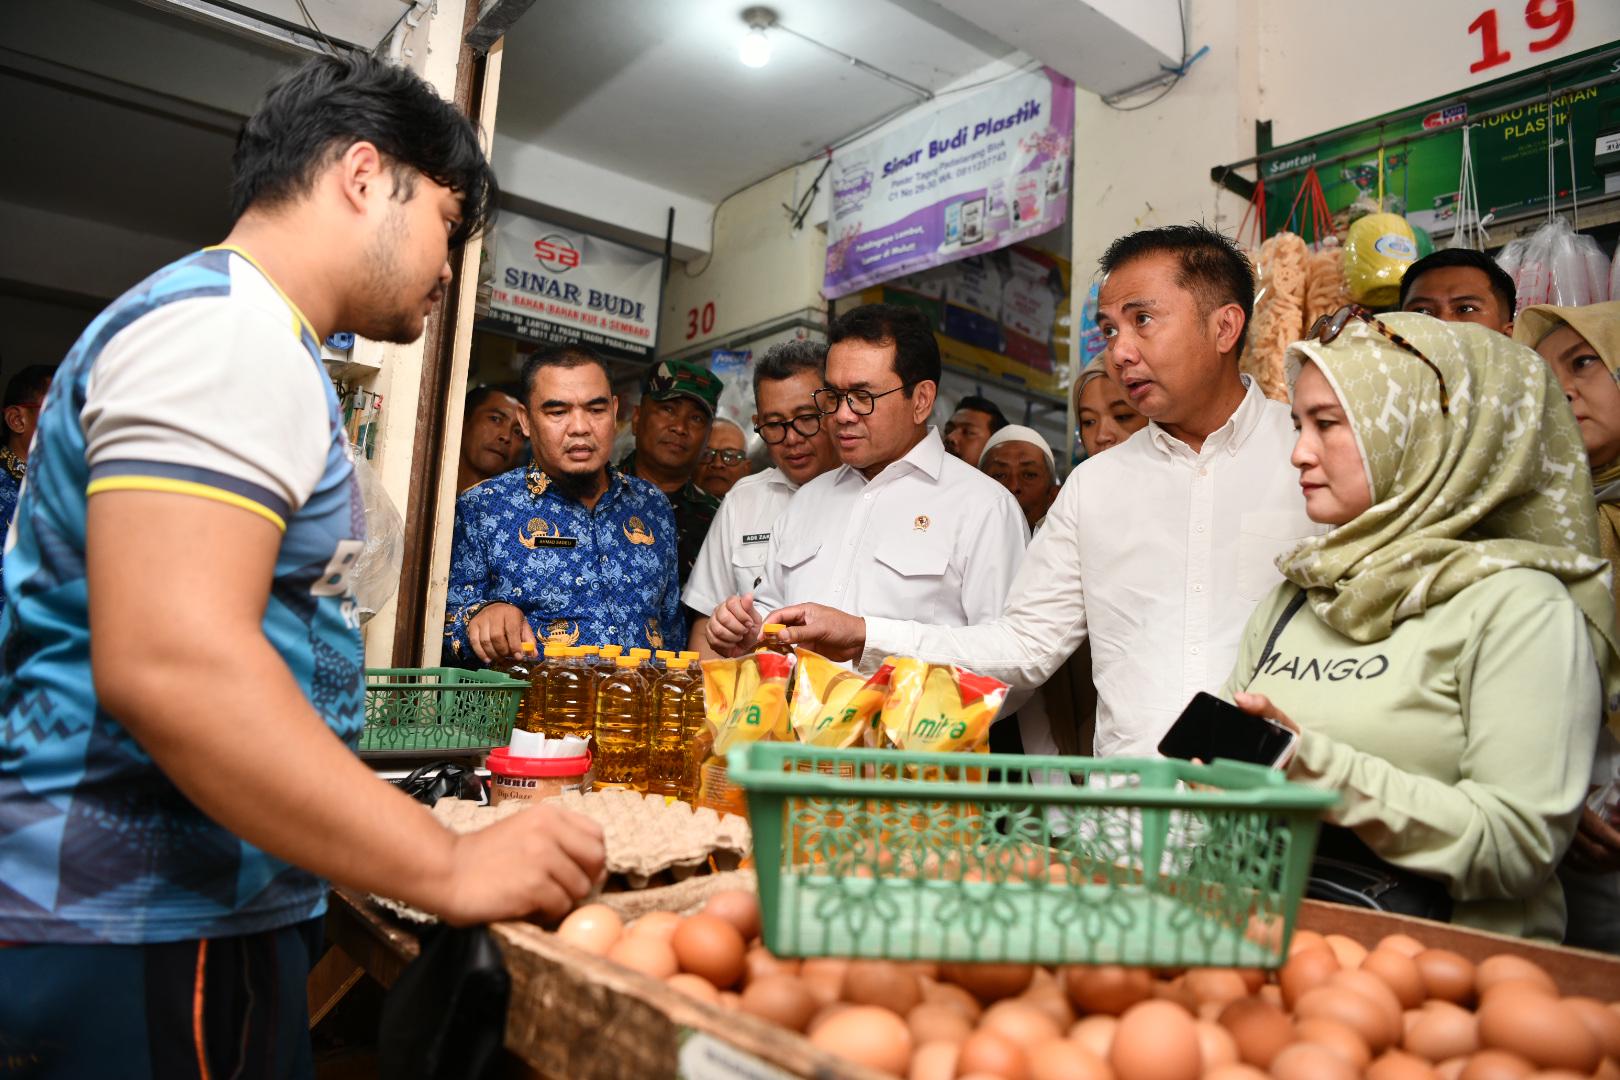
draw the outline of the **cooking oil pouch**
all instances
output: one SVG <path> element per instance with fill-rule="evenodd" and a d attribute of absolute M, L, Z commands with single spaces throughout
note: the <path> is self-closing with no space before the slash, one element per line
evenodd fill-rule
<path fill-rule="evenodd" d="M 706 723 L 696 751 L 700 763 L 697 804 L 722 812 L 746 815 L 746 802 L 743 792 L 728 783 L 725 755 L 736 746 L 755 741 L 789 741 L 792 736 L 788 718 L 787 691 L 794 664 L 794 656 L 762 651 L 737 658 L 702 662 Z"/>
<path fill-rule="evenodd" d="M 1361 218 L 1349 227 L 1344 245 L 1345 278 L 1349 296 L 1353 302 L 1375 308 L 1391 307 L 1398 301 L 1401 282 L 1407 268 L 1417 257 L 1416 238 L 1409 223 L 1398 214 L 1374 213 Z"/>
<path fill-rule="evenodd" d="M 920 752 L 983 752 L 987 749 L 990 727 L 1004 700 L 1008 687 L 1004 682 L 950 665 L 932 664 L 910 657 L 889 657 L 884 666 L 892 670 L 881 715 L 881 724 L 887 741 L 900 750 Z"/>
<path fill-rule="evenodd" d="M 811 651 L 800 649 L 798 653 L 799 664 L 790 709 L 790 722 L 799 742 L 805 745 L 841 749 L 861 743 L 866 732 L 873 724 L 883 706 L 891 670 L 887 665 L 869 677 L 848 669 Z"/>

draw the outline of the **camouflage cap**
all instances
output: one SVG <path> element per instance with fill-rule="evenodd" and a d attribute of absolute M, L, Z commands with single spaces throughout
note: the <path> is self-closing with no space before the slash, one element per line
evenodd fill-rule
<path fill-rule="evenodd" d="M 648 370 L 643 382 L 643 396 L 654 401 L 665 401 L 684 396 L 698 402 L 711 418 L 714 416 L 723 387 L 722 380 L 707 369 L 689 361 L 679 360 L 662 360 Z"/>

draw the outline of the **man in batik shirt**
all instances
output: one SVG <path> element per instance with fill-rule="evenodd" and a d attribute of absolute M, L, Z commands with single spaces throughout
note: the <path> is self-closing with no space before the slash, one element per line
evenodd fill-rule
<path fill-rule="evenodd" d="M 675 520 L 669 502 L 656 485 L 609 466 L 617 407 L 604 364 L 588 347 L 570 346 L 531 357 L 524 369 L 524 427 L 534 449 L 534 462 L 471 487 L 458 499 L 446 620 L 446 662 L 464 666 L 484 665 L 519 654 L 523 642 L 610 645 L 678 650 L 685 647 L 685 622 L 680 609 Z"/>
<path fill-rule="evenodd" d="M 5 424 L 5 442 L 0 447 L 0 542 L 4 537 L 16 511 L 26 471 L 29 450 L 38 421 L 39 411 L 53 379 L 55 366 L 32 365 L 17 373 L 7 382 L 3 402 L 3 416 Z M 0 611 L 4 606 L 4 592 L 0 589 Z"/>

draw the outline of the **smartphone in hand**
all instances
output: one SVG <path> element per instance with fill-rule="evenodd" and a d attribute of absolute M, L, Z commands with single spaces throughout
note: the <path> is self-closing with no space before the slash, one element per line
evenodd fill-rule
<path fill-rule="evenodd" d="M 1201 692 L 1195 695 L 1158 745 L 1158 751 L 1164 756 L 1187 760 L 1197 759 L 1207 763 L 1222 758 L 1275 767 L 1292 753 L 1297 737 L 1293 731 L 1269 719 L 1254 716 L 1208 693 Z"/>

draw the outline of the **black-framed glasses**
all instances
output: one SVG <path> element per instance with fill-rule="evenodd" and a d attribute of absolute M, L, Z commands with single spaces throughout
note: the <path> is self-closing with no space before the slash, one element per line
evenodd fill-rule
<path fill-rule="evenodd" d="M 767 444 L 778 445 L 785 441 L 789 427 L 802 437 L 807 439 L 813 437 L 821 430 L 821 413 L 799 413 L 787 421 L 769 421 L 758 424 L 753 429 Z"/>
<path fill-rule="evenodd" d="M 1443 415 L 1449 415 L 1449 395 L 1445 378 L 1438 366 L 1413 344 L 1366 309 L 1356 305 L 1346 305 L 1331 315 L 1323 315 L 1313 324 L 1305 337 L 1326 345 L 1334 341 L 1352 318 L 1358 319 L 1372 327 L 1393 344 L 1416 357 L 1434 373 L 1439 383 L 1440 410 Z"/>
<path fill-rule="evenodd" d="M 831 387 L 824 387 L 816 391 L 812 400 L 822 415 L 831 415 L 837 412 L 843 402 L 847 401 L 852 412 L 857 415 L 869 415 L 874 411 L 876 399 L 898 392 L 909 389 L 912 384 L 904 383 L 890 390 L 876 393 L 862 389 L 844 391 Z"/>
<path fill-rule="evenodd" d="M 711 448 L 705 448 L 700 455 L 700 462 L 704 464 L 712 463 L 717 457 L 724 466 L 733 467 L 746 460 L 746 454 L 742 451 L 732 449 L 718 450 Z"/>

